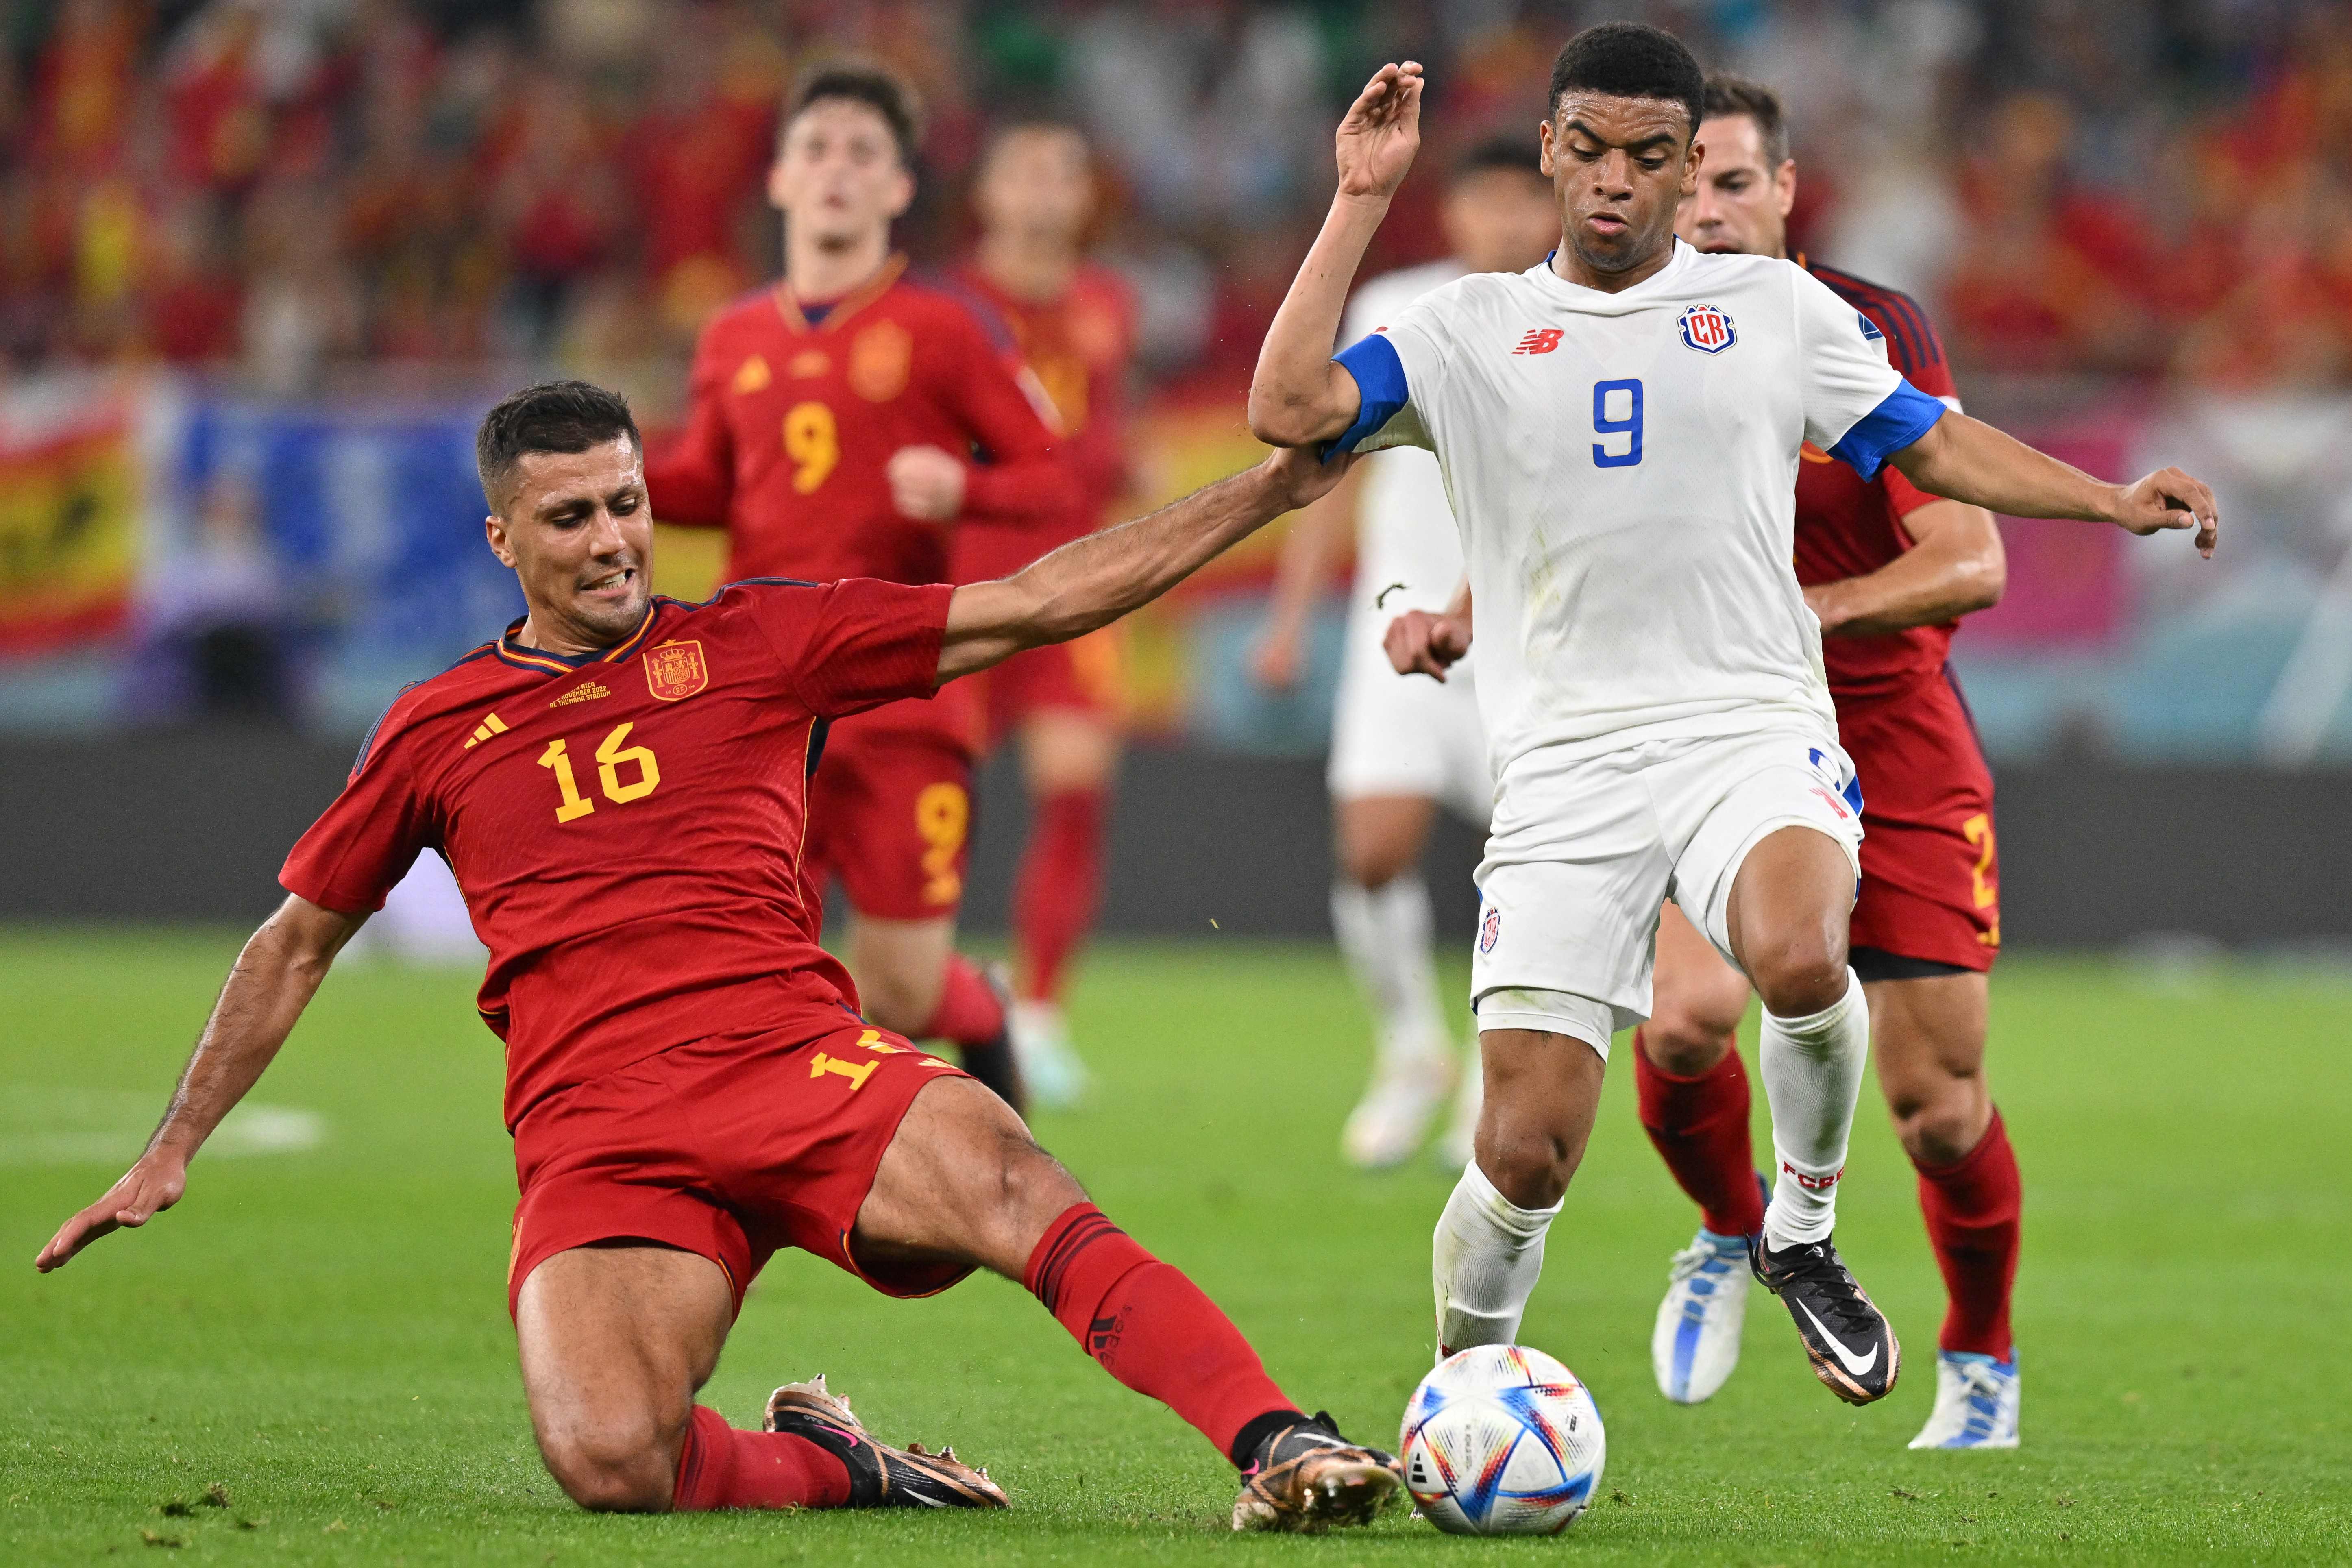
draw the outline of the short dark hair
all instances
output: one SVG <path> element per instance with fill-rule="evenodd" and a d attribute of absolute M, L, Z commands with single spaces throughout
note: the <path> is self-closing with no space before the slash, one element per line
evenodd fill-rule
<path fill-rule="evenodd" d="M 919 94 L 906 79 L 887 67 L 867 61 L 841 61 L 819 67 L 800 79 L 787 98 L 784 111 L 779 122 L 779 147 L 791 127 L 805 110 L 822 100 L 837 100 L 860 103 L 875 110 L 887 123 L 903 165 L 912 169 L 922 135 L 922 110 Z"/>
<path fill-rule="evenodd" d="M 1556 114 L 1562 95 L 1576 89 L 1613 96 L 1678 102 L 1685 107 L 1693 136 L 1702 116 L 1706 77 L 1690 51 L 1673 34 L 1645 24 L 1612 20 L 1588 28 L 1570 38 L 1557 55 L 1550 79 L 1548 104 Z"/>
<path fill-rule="evenodd" d="M 1705 118 L 1747 115 L 1756 124 L 1769 171 L 1776 170 L 1790 158 L 1789 139 L 1781 101 L 1772 89 L 1751 79 L 1727 73 L 1713 73 L 1706 77 L 1704 93 Z"/>
<path fill-rule="evenodd" d="M 625 396 L 581 380 L 561 380 L 535 384 L 508 395 L 484 416 L 477 431 L 477 468 L 487 500 L 495 510 L 522 456 L 536 452 L 575 454 L 588 451 L 625 434 L 640 456 L 645 447 Z"/>
<path fill-rule="evenodd" d="M 1464 150 L 1454 163 L 1452 174 L 1456 180 L 1490 171 L 1522 172 L 1541 180 L 1544 176 L 1539 148 L 1531 137 L 1496 133 L 1481 139 Z"/>

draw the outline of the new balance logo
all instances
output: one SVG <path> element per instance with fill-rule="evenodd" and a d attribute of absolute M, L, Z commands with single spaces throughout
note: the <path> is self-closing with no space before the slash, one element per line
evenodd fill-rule
<path fill-rule="evenodd" d="M 1556 349 L 1563 334 L 1563 329 L 1529 329 L 1511 353 L 1516 355 L 1549 353 Z"/>
<path fill-rule="evenodd" d="M 469 749 L 496 734 L 507 732 L 509 726 L 493 712 L 487 716 L 464 743 L 462 749 Z"/>

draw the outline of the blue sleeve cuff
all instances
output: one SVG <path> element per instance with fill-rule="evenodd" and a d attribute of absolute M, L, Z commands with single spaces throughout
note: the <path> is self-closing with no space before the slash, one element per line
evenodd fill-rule
<path fill-rule="evenodd" d="M 1354 452 L 1359 443 L 1381 430 L 1409 400 L 1405 372 L 1394 346 L 1384 334 L 1373 333 L 1352 344 L 1333 357 L 1348 370 L 1357 384 L 1362 402 L 1357 420 L 1324 450 L 1326 461 L 1332 454 Z"/>
<path fill-rule="evenodd" d="M 1831 456 L 1844 461 L 1866 480 L 1875 479 L 1890 454 L 1913 445 L 1948 410 L 1945 403 L 1916 389 L 1907 380 L 1898 378 L 1898 386 L 1871 412 L 1856 422 L 1830 451 Z"/>

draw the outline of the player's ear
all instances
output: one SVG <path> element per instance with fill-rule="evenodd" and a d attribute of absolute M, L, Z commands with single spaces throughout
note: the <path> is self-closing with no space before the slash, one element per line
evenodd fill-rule
<path fill-rule="evenodd" d="M 1776 202 L 1780 216 L 1785 219 L 1793 209 L 1797 187 L 1797 174 L 1795 159 L 1785 159 L 1775 174 Z"/>
<path fill-rule="evenodd" d="M 772 163 L 766 177 L 766 196 L 771 206 L 779 211 L 788 211 L 790 192 L 783 153 L 781 147 Z"/>
<path fill-rule="evenodd" d="M 916 190 L 914 176 L 902 164 L 895 175 L 889 215 L 894 219 L 904 215 L 911 205 Z"/>
<path fill-rule="evenodd" d="M 1695 127 L 1685 154 L 1685 160 L 1679 186 L 1679 195 L 1686 198 L 1696 194 L 1699 172 L 1705 153 L 1705 146 L 1698 137 Z"/>
<path fill-rule="evenodd" d="M 1539 123 L 1538 132 L 1539 155 L 1539 167 L 1542 174 L 1548 180 L 1553 178 L 1555 174 L 1554 134 L 1552 122 L 1548 119 Z"/>
<path fill-rule="evenodd" d="M 491 551 L 503 565 L 510 569 L 515 568 L 517 563 L 503 520 L 499 514 L 493 512 L 485 517 L 486 538 Z"/>

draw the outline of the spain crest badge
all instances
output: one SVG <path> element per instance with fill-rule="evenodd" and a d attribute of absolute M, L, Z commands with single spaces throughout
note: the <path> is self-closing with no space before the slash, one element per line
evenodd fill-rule
<path fill-rule="evenodd" d="M 666 701 L 678 701 L 703 690 L 710 677 L 699 641 L 672 641 L 657 645 L 646 652 L 644 662 L 646 682 L 652 697 Z"/>
<path fill-rule="evenodd" d="M 907 330 L 895 321 L 884 320 L 863 330 L 852 342 L 847 375 L 850 386 L 858 395 L 871 402 L 886 402 L 898 395 L 908 383 L 913 339 Z"/>

